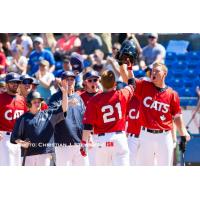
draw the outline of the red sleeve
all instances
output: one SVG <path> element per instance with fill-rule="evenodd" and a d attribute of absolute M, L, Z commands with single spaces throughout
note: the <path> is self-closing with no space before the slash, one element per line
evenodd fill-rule
<path fill-rule="evenodd" d="M 178 114 L 181 114 L 182 113 L 180 105 L 180 100 L 178 95 L 177 92 L 173 91 L 172 96 L 171 105 L 170 103 L 171 111 L 172 116 L 174 116 Z"/>
<path fill-rule="evenodd" d="M 143 87 L 144 80 L 140 80 L 136 78 L 135 81 L 136 82 L 135 95 L 140 99 L 142 91 L 142 87 Z"/>
<path fill-rule="evenodd" d="M 123 96 L 126 96 L 124 97 L 128 100 L 126 101 L 130 101 L 130 100 L 134 95 L 134 87 L 131 85 L 129 85 L 124 88 L 120 90 Z"/>
<path fill-rule="evenodd" d="M 96 110 L 95 108 L 95 104 L 93 100 L 90 100 L 88 104 L 87 105 L 86 110 L 84 114 L 83 120 L 83 124 L 87 124 L 94 125 L 95 121 L 95 114 Z"/>

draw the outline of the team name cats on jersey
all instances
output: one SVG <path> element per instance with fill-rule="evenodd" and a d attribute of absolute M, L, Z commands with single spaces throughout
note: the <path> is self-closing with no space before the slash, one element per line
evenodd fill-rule
<path fill-rule="evenodd" d="M 155 100 L 154 101 L 152 97 L 146 96 L 148 97 L 144 98 L 143 103 L 145 107 L 156 110 L 156 111 L 160 111 L 164 113 L 167 113 L 169 110 L 169 105 Z"/>
<path fill-rule="evenodd" d="M 139 110 L 136 114 L 136 109 L 130 109 L 129 114 L 129 118 L 132 119 L 138 119 L 139 117 Z"/>
<path fill-rule="evenodd" d="M 9 109 L 11 110 L 7 110 L 4 114 L 5 119 L 9 121 L 13 120 L 14 119 L 18 118 L 25 112 L 22 110 L 15 110 L 13 113 L 13 110 Z"/>

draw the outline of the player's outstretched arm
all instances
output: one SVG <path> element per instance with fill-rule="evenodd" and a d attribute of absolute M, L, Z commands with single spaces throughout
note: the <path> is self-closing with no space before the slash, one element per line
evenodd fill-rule
<path fill-rule="evenodd" d="M 62 106 L 63 112 L 66 112 L 68 109 L 68 84 L 67 80 L 63 79 L 65 80 L 62 80 L 62 82 L 60 88 L 62 92 Z"/>

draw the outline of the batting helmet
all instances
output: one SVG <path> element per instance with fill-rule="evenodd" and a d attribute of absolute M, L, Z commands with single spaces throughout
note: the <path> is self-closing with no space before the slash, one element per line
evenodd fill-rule
<path fill-rule="evenodd" d="M 42 102 L 44 100 L 41 96 L 39 92 L 35 91 L 30 92 L 27 96 L 26 101 L 28 107 L 31 107 L 31 101 L 35 99 L 40 99 Z"/>
<path fill-rule="evenodd" d="M 129 57 L 131 62 L 131 63 L 135 63 L 138 58 L 138 51 L 135 44 L 133 40 L 127 40 L 123 42 L 121 47 L 118 53 L 117 52 L 116 58 L 121 66 L 122 63 L 123 65 L 123 58 L 125 55 Z"/>
<path fill-rule="evenodd" d="M 97 71 L 91 70 L 93 71 L 90 71 L 84 74 L 83 76 L 83 80 L 85 80 L 93 77 L 98 78 L 100 78 L 100 76 L 99 76 Z"/>
<path fill-rule="evenodd" d="M 12 82 L 21 82 L 20 77 L 20 75 L 16 73 L 12 72 L 11 72 L 7 74 L 5 78 L 5 82 L 7 83 Z"/>

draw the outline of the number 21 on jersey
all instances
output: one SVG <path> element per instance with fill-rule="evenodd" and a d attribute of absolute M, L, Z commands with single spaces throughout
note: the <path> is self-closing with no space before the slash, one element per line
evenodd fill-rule
<path fill-rule="evenodd" d="M 122 118 L 122 114 L 120 102 L 119 102 L 114 105 L 116 106 L 109 105 L 103 106 L 101 110 L 104 114 L 103 115 L 103 119 L 104 123 L 112 122 L 117 120 L 114 114 L 115 114 L 115 112 L 116 110 L 119 118 L 120 119 Z"/>

